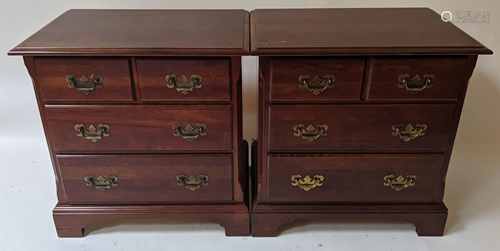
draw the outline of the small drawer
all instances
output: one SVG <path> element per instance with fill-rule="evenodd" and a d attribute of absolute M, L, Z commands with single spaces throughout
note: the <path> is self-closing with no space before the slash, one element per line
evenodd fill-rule
<path fill-rule="evenodd" d="M 203 151 L 232 150 L 232 119 L 230 105 L 214 105 L 210 106 L 192 105 L 173 105 L 167 106 L 145 105 L 124 105 L 122 106 L 47 106 L 46 114 L 49 121 L 49 129 L 53 146 L 57 152 L 66 151 L 80 151 L 93 152 L 131 150 L 157 150 L 180 151 Z"/>
<path fill-rule="evenodd" d="M 425 203 L 432 202 L 434 198 L 434 193 L 437 185 L 439 173 L 443 160 L 443 155 L 436 154 L 432 155 L 427 154 L 417 155 L 372 155 L 368 154 L 358 155 L 281 155 L 271 155 L 269 159 L 268 202 L 287 202 L 291 203 L 304 202 L 328 202 L 332 203 L 353 202 L 373 202 L 380 203 L 403 202 L 408 203 L 412 202 Z"/>
<path fill-rule="evenodd" d="M 137 67 L 141 96 L 141 100 L 146 101 L 159 101 L 164 100 L 187 101 L 231 101 L 230 84 L 230 58 L 194 58 L 190 59 L 184 58 L 141 58 L 137 60 Z"/>
<path fill-rule="evenodd" d="M 212 203 L 232 201 L 232 159 L 230 155 L 215 155 L 211 156 L 201 155 L 131 155 L 123 156 L 119 155 L 105 156 L 101 155 L 89 156 L 58 156 L 57 161 L 60 169 L 65 192 L 70 203 L 75 204 L 84 204 L 153 203 L 198 202 L 208 202 Z"/>
<path fill-rule="evenodd" d="M 104 101 L 108 100 L 133 101 L 133 96 L 132 91 L 131 76 L 129 68 L 129 59 L 72 58 L 36 58 L 35 61 L 37 72 L 37 87 L 40 90 L 43 101 Z"/>
<path fill-rule="evenodd" d="M 310 58 L 306 59 L 290 58 L 272 58 L 271 100 L 301 100 L 305 101 L 310 100 L 360 100 L 364 69 L 365 62 L 365 58 Z"/>
<path fill-rule="evenodd" d="M 373 62 L 372 75 L 369 84 L 368 100 L 457 100 L 461 86 L 463 73 L 466 61 L 466 57 L 456 56 L 449 57 L 374 57 Z"/>
<path fill-rule="evenodd" d="M 271 105 L 270 111 L 269 136 L 269 151 L 284 151 L 390 151 L 444 151 L 447 147 L 455 105 L 327 105 L 317 104 L 315 105 Z"/>

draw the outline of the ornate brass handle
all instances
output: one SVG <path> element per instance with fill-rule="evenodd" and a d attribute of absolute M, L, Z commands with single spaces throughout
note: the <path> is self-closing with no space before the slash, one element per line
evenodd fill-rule
<path fill-rule="evenodd" d="M 423 90 L 427 88 L 431 88 L 433 86 L 432 82 L 435 80 L 435 76 L 432 74 L 425 74 L 423 79 L 420 79 L 419 75 L 417 73 L 411 80 L 409 74 L 401 74 L 403 75 L 399 75 L 398 80 L 399 82 L 398 87 L 401 88 L 406 88 L 406 90 L 413 94 L 414 94 Z"/>
<path fill-rule="evenodd" d="M 394 179 L 394 175 L 386 175 L 384 178 L 384 184 L 385 186 L 389 186 L 394 189 L 394 190 L 399 191 L 408 187 L 416 185 L 415 184 L 415 182 L 417 178 L 417 176 L 413 175 L 408 175 L 405 180 L 405 178 L 401 175 Z"/>
<path fill-rule="evenodd" d="M 191 80 L 189 80 L 184 74 L 180 79 L 180 81 L 178 80 L 176 75 L 174 74 L 171 74 L 166 76 L 167 83 L 168 81 L 167 87 L 172 88 L 174 88 L 185 95 L 194 90 L 194 88 L 201 88 L 202 86 L 201 81 L 202 83 L 202 77 L 199 75 L 194 75 L 196 74 L 191 75 Z"/>
<path fill-rule="evenodd" d="M 316 139 L 317 139 L 322 136 L 326 136 L 327 135 L 326 131 L 328 130 L 328 126 L 325 124 L 318 124 L 316 129 L 314 128 L 312 124 L 311 124 L 306 128 L 305 129 L 303 124 L 296 124 L 293 128 L 295 136 L 299 136 L 306 140 L 306 141 L 311 142 Z"/>
<path fill-rule="evenodd" d="M 333 75 L 326 74 L 322 80 L 317 74 L 311 83 L 310 75 L 303 75 L 299 77 L 299 82 L 302 83 L 298 86 L 303 89 L 307 89 L 314 94 L 317 95 L 322 92 L 328 88 L 333 88 L 336 77 Z"/>
<path fill-rule="evenodd" d="M 98 131 L 92 124 L 89 127 L 89 129 L 85 129 L 85 124 L 78 124 L 74 127 L 77 132 L 77 136 L 83 137 L 93 142 L 95 142 L 99 140 L 103 137 L 107 137 L 110 135 L 109 132 L 109 126 L 105 124 L 99 124 L 98 129 L 99 127 Z"/>
<path fill-rule="evenodd" d="M 394 124 L 392 127 L 393 132 L 392 133 L 393 136 L 398 136 L 406 142 L 408 142 L 420 136 L 424 136 L 427 128 L 427 124 L 417 124 L 415 128 L 410 124 L 408 124 L 403 130 L 403 124 Z"/>
<path fill-rule="evenodd" d="M 177 124 L 172 126 L 173 131 L 174 131 L 173 135 L 176 136 L 180 137 L 190 142 L 194 141 L 196 139 L 200 136 L 202 136 L 206 135 L 206 125 L 204 124 L 197 123 L 195 127 L 195 128 L 189 124 L 187 125 L 185 129 L 183 129 L 183 125 L 181 124 Z"/>
<path fill-rule="evenodd" d="M 301 175 L 293 175 L 291 178 L 292 182 L 292 186 L 297 186 L 301 189 L 305 191 L 308 191 L 316 187 L 322 186 L 323 184 L 324 183 L 320 183 L 325 179 L 322 175 L 315 175 L 312 180 L 308 175 L 302 179 Z"/>
<path fill-rule="evenodd" d="M 207 175 L 199 175 L 198 179 L 193 175 L 191 175 L 187 180 L 187 175 L 183 174 L 180 174 L 176 176 L 176 178 L 179 186 L 183 186 L 192 191 L 194 191 L 204 186 L 208 185 L 209 176 Z"/>
<path fill-rule="evenodd" d="M 73 88 L 87 95 L 95 90 L 95 88 L 101 88 L 103 87 L 102 82 L 102 76 L 94 74 L 91 75 L 91 79 L 90 80 L 84 75 L 83 74 L 79 82 L 76 75 L 72 74 L 73 75 L 67 75 L 66 78 L 67 82 L 69 82 L 68 86 L 69 88 Z"/>
<path fill-rule="evenodd" d="M 113 187 L 118 186 L 117 180 L 119 179 L 116 176 L 112 175 L 108 175 L 107 179 L 106 181 L 104 177 L 100 176 L 97 179 L 92 175 L 85 177 L 86 185 L 89 186 L 96 188 L 96 189 L 101 191 L 105 191 L 109 189 L 113 186 Z"/>

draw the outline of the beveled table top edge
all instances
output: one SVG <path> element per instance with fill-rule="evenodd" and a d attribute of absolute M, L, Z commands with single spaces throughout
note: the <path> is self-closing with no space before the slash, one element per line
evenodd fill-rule
<path fill-rule="evenodd" d="M 61 14 L 32 34 L 7 53 L 10 56 L 241 56 L 250 55 L 250 40 L 249 17 L 249 11 L 242 9 L 70 9 Z M 62 46 L 58 45 L 40 46 L 23 46 L 26 42 L 30 40 L 42 31 L 47 29 L 62 17 L 70 15 L 71 13 L 90 12 L 109 12 L 113 13 L 128 12 L 133 12 L 135 11 L 143 13 L 149 11 L 153 13 L 172 12 L 200 12 L 204 13 L 217 12 L 242 12 L 242 17 L 241 38 L 240 42 L 227 46 L 228 44 L 223 45 L 213 44 L 202 47 L 192 46 L 178 47 L 164 46 L 156 44 L 152 46 L 110 46 L 93 46 L 89 42 L 88 46 Z"/>

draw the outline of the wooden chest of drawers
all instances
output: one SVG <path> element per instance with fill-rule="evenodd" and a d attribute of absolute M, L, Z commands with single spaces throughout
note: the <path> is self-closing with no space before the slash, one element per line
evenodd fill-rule
<path fill-rule="evenodd" d="M 246 202 L 247 192 L 241 124 L 241 55 L 249 55 L 249 13 L 241 10 L 72 10 L 65 13 L 12 50 L 9 55 L 22 55 L 33 82 L 57 180 L 58 204 L 52 213 L 59 237 L 73 237 L 82 236 L 86 225 L 98 220 L 108 219 L 203 218 L 221 224 L 226 230 L 226 235 L 249 235 L 249 212 Z"/>
<path fill-rule="evenodd" d="M 259 131 L 257 167 L 254 171 L 254 195 L 252 209 L 252 236 L 275 236 L 278 227 L 299 218 L 383 218 L 404 220 L 415 224 L 419 235 L 443 235 L 448 210 L 443 202 L 445 179 L 468 83 L 473 71 L 478 54 L 492 54 L 490 50 L 451 24 L 442 21 L 440 15 L 429 9 L 324 9 L 256 10 L 251 13 L 251 54 L 259 56 Z"/>

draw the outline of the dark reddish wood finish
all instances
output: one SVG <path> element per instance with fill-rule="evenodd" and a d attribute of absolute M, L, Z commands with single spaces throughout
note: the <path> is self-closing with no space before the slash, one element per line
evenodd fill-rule
<path fill-rule="evenodd" d="M 114 58 L 104 59 L 75 57 L 67 58 L 48 57 L 48 58 L 43 57 L 41 58 L 36 58 L 35 62 L 41 94 L 44 101 L 133 101 L 132 88 L 129 67 L 129 59 L 125 58 Z M 95 88 L 95 91 L 91 92 L 87 95 L 75 89 L 69 88 L 66 76 L 75 74 L 79 81 L 83 74 L 90 79 L 92 74 L 96 74 L 102 76 L 102 88 Z"/>
<path fill-rule="evenodd" d="M 464 105 L 466 93 L 468 85 L 476 64 L 478 56 L 476 55 L 471 55 L 467 57 L 465 69 L 462 75 L 461 84 L 461 88 L 457 102 L 457 106 L 454 113 L 453 118 L 453 122 L 450 135 L 448 144 L 449 146 L 446 152 L 445 152 L 443 165 L 441 169 L 440 176 L 438 180 L 436 194 L 435 196 L 437 200 L 442 200 L 444 196 L 445 182 L 446 176 L 452 153 L 453 147 L 457 132 L 459 124 L 461 112 Z"/>
<path fill-rule="evenodd" d="M 209 204 L 191 205 L 149 205 L 145 206 L 141 205 L 118 205 L 114 206 L 102 205 L 77 206 L 73 205 L 64 205 L 58 204 L 53 211 L 53 215 L 58 237 L 80 237 L 84 236 L 86 227 L 94 222 L 104 220 L 144 219 L 170 219 L 175 218 L 180 219 L 184 218 L 193 219 L 206 219 L 224 227 L 226 236 L 246 236 L 250 235 L 250 216 L 247 207 L 243 204 L 231 204 L 213 205 Z"/>
<path fill-rule="evenodd" d="M 427 203 L 425 204 L 352 204 L 330 205 L 317 204 L 297 205 L 262 205 L 260 204 L 253 208 L 252 215 L 252 236 L 257 237 L 266 237 L 277 236 L 279 233 L 278 229 L 284 224 L 292 222 L 297 219 L 379 219 L 384 220 L 388 219 L 405 221 L 414 224 L 418 235 L 421 236 L 443 236 L 448 210 L 443 203 Z"/>
<path fill-rule="evenodd" d="M 275 55 L 286 56 L 307 55 L 377 55 L 388 54 L 397 55 L 420 54 L 462 55 L 473 54 L 491 54 L 493 52 L 451 23 L 443 22 L 439 14 L 428 8 L 339 8 L 334 9 L 259 9 L 251 12 L 252 31 L 251 51 L 252 55 L 264 56 Z"/>
<path fill-rule="evenodd" d="M 442 155 L 412 155 L 396 154 L 392 155 L 382 154 L 372 155 L 368 154 L 360 155 L 298 155 L 282 154 L 269 156 L 268 203 L 309 203 L 313 202 L 328 203 L 362 202 L 383 203 L 398 203 L 402 202 L 415 203 L 429 203 L 434 201 L 435 185 L 443 159 Z M 412 175 L 418 176 L 415 185 L 399 191 L 383 185 L 385 175 L 403 176 Z M 308 174 L 311 178 L 315 175 L 323 175 L 322 185 L 306 191 L 292 185 L 291 175 L 301 175 L 303 179 Z"/>
<path fill-rule="evenodd" d="M 345 203 L 332 201 L 324 201 L 320 204 L 315 205 L 309 209 L 302 207 L 300 203 L 290 204 L 270 203 L 269 194 L 271 194 L 269 188 L 271 175 L 268 163 L 268 145 L 270 138 L 270 119 L 276 116 L 270 116 L 269 101 L 266 97 L 270 90 L 270 67 L 271 57 L 260 57 L 260 64 L 259 95 L 261 99 L 259 106 L 259 137 L 258 152 L 259 156 L 257 160 L 259 166 L 255 168 L 254 195 L 252 214 L 252 236 L 276 236 L 278 228 L 285 223 L 291 222 L 296 219 L 323 218 L 371 218 L 400 219 L 415 224 L 417 228 L 417 233 L 422 236 L 442 236 L 446 222 L 447 210 L 442 201 L 444 193 L 444 183 L 452 151 L 453 144 L 456 134 L 461 111 L 464 101 L 467 86 L 477 59 L 477 55 L 468 56 L 463 73 L 456 73 L 462 76 L 459 82 L 460 88 L 456 105 L 436 105 L 442 107 L 456 107 L 452 110 L 452 115 L 442 116 L 435 114 L 434 118 L 450 118 L 451 122 L 442 164 L 438 171 L 438 176 L 436 180 L 432 202 L 423 204 L 397 204 L 393 203 L 379 204 L 367 204 L 361 205 L 351 212 L 352 207 Z M 412 105 L 407 105 L 407 100 L 397 100 L 401 103 L 400 107 L 423 106 L 433 106 L 428 104 Z M 365 77 L 372 75 L 371 63 L 366 63 Z M 363 103 L 374 104 L 370 100 L 352 103 L 358 105 Z M 294 162 L 288 165 L 297 168 L 302 168 Z M 293 105 L 281 106 L 272 107 L 298 107 Z M 424 114 L 430 111 L 419 111 L 418 114 Z M 311 169 L 303 166 L 304 171 Z M 435 100 L 423 100 L 430 103 Z M 363 107 L 375 107 L 372 105 L 366 105 Z M 309 151 L 313 153 L 321 150 Z M 371 153 L 381 152 L 376 150 Z M 326 112 L 323 116 L 329 116 Z M 393 102 L 387 101 L 395 106 Z M 315 106 L 325 106 L 319 104 Z M 345 104 L 341 106 L 350 106 Z M 290 152 L 298 152 L 294 150 Z"/>
<path fill-rule="evenodd" d="M 285 58 L 274 58 L 272 62 L 271 101 L 290 100 L 294 100 L 304 102 L 315 100 L 359 100 L 362 86 L 365 58 L 332 58 L 328 57 L 322 58 L 321 57 L 305 59 L 283 57 Z M 335 76 L 334 87 L 328 88 L 319 94 L 316 95 L 306 89 L 300 89 L 299 77 L 303 75 L 309 75 L 312 81 L 318 75 L 322 80 L 326 74 Z"/>
<path fill-rule="evenodd" d="M 226 55 L 239 56 L 249 54 L 248 30 L 248 13 L 244 10 L 112 10 L 102 10 L 69 10 L 34 34 L 10 51 L 8 55 L 39 56 L 43 55 L 62 56 L 72 55 L 93 56 L 113 55 L 124 56 L 168 56 L 177 55 L 184 56 L 188 55 L 197 56 L 201 55 L 216 56 Z"/>
<path fill-rule="evenodd" d="M 490 50 L 451 24 L 443 22 L 438 14 L 429 9 L 411 8 L 407 9 L 328 9 L 256 10 L 251 13 L 252 55 L 259 55 L 259 141 L 253 151 L 256 164 L 253 175 L 252 236 L 276 236 L 279 227 L 296 219 L 364 218 L 397 219 L 416 224 L 418 235 L 431 236 L 442 236 L 446 222 L 447 210 L 443 202 L 444 184 L 468 82 L 472 74 L 478 54 L 492 54 Z M 278 99 L 274 96 L 275 84 L 289 77 L 284 73 L 277 76 L 274 63 L 291 59 L 307 62 L 315 60 L 320 64 L 321 55 L 323 60 L 349 58 L 365 61 L 359 99 L 321 99 L 320 96 L 335 88 L 327 90 L 316 97 L 298 98 L 295 94 Z M 413 95 L 397 86 L 399 74 L 419 75 L 432 74 L 436 76 L 433 87 Z M 392 128 L 383 129 L 383 123 L 398 123 L 409 124 L 424 123 L 429 125 L 425 135 L 407 143 L 392 135 Z M 415 186 L 397 192 L 383 185 L 384 181 L 371 178 L 390 172 L 401 172 L 393 175 L 407 175 L 404 170 L 419 173 Z M 293 135 L 293 126 L 298 123 L 306 125 L 328 124 L 327 136 L 308 142 Z M 324 185 L 306 192 L 291 185 L 291 172 L 304 176 L 319 174 L 325 176 Z M 380 135 L 389 135 L 387 141 Z"/>
<path fill-rule="evenodd" d="M 447 146 L 455 105 L 449 105 L 330 105 L 325 105 L 271 105 L 269 117 L 269 151 L 295 151 L 299 152 L 338 151 L 384 151 L 401 152 L 444 151 Z M 405 127 L 409 124 L 416 126 L 419 122 L 428 125 L 424 135 L 407 142 L 396 136 L 392 135 L 392 125 L 402 123 Z M 297 124 L 302 124 L 306 127 L 312 124 L 316 129 L 318 124 L 324 124 L 328 125 L 327 135 L 309 142 L 294 134 L 293 126 Z"/>
<path fill-rule="evenodd" d="M 42 123 L 46 140 L 51 160 L 52 166 L 54 170 L 56 186 L 56 190 L 58 202 L 63 204 L 67 204 L 67 200 L 65 194 L 60 171 L 57 165 L 56 154 L 55 150 L 54 150 L 52 141 L 50 139 L 50 133 L 48 129 L 49 125 L 48 119 L 45 114 L 46 110 L 44 104 L 41 93 L 41 89 L 38 85 L 38 74 L 36 68 L 34 57 L 28 56 L 24 56 L 23 60 L 29 74 L 32 80 L 32 84 L 33 86 Z"/>
<path fill-rule="evenodd" d="M 32 79 L 56 176 L 58 204 L 54 210 L 54 219 L 59 237 L 82 237 L 82 228 L 96 220 L 121 219 L 202 218 L 216 222 L 225 227 L 227 235 L 249 235 L 249 212 L 245 200 L 247 193 L 244 182 L 247 178 L 243 161 L 241 119 L 241 55 L 248 55 L 249 39 L 249 13 L 241 10 L 70 10 L 11 51 L 9 55 L 23 55 L 25 64 Z M 209 75 L 220 76 L 225 84 L 209 91 L 206 96 L 217 96 L 220 90 L 225 89 L 224 100 L 194 100 L 182 99 L 142 100 L 137 59 L 162 61 L 181 60 L 193 60 L 191 66 L 197 65 L 196 60 L 224 62 L 226 68 L 223 73 L 207 71 L 206 62 L 199 63 Z M 96 68 L 84 62 L 94 62 L 114 73 L 124 71 L 122 84 L 128 87 L 128 98 L 119 100 L 123 88 L 110 95 L 94 99 L 58 95 L 64 99 L 44 99 L 42 77 L 59 81 L 59 77 L 50 75 L 76 64 L 91 70 Z M 81 123 L 98 125 L 103 120 L 113 119 L 118 141 L 96 151 L 95 146 L 112 137 L 106 137 L 95 143 L 77 136 L 73 128 L 64 135 L 70 124 L 83 118 L 89 120 Z M 161 184 L 159 178 L 183 167 L 193 171 L 213 172 L 214 180 L 209 180 L 209 185 L 201 188 L 201 198 L 196 199 L 196 193 L 177 185 Z M 186 120 L 178 123 L 204 123 L 214 131 L 205 143 L 188 142 L 173 136 L 172 125 L 162 124 L 177 119 Z M 103 193 L 85 185 L 76 177 L 90 170 L 101 173 L 89 174 L 106 176 L 105 171 L 119 171 L 119 186 Z M 126 183 L 138 188 L 127 190 L 127 200 L 113 198 L 103 199 L 106 192 L 114 193 Z M 45 70 L 41 75 L 36 62 L 61 61 Z M 89 97 L 106 89 L 108 77 L 103 76 L 104 88 L 89 94 Z M 139 131 L 133 128 L 139 128 L 148 135 L 131 136 Z M 63 87 L 80 95 L 86 95 L 68 87 L 66 82 Z M 89 196 L 87 192 L 98 193 L 97 197 Z M 214 183 L 218 180 L 222 183 L 217 189 Z M 178 191 L 186 196 L 174 195 L 173 191 Z M 172 191 L 156 191 L 166 187 Z M 75 137 L 85 146 L 76 144 Z M 80 74 L 94 74 L 85 70 Z M 74 73 L 63 72 L 63 77 Z M 206 117 L 206 123 L 197 120 Z M 69 184 L 67 191 L 63 179 Z M 89 168 L 81 168 L 83 162 Z M 113 125 L 109 132 L 113 136 Z M 161 135 L 171 135 L 163 139 Z M 122 69 L 123 61 L 127 66 Z M 211 157 L 219 160 L 210 161 Z"/>
<path fill-rule="evenodd" d="M 137 58 L 138 79 L 141 93 L 141 100 L 145 101 L 156 100 L 165 100 L 188 101 L 194 100 L 219 101 L 231 101 L 230 90 L 230 58 L 172 58 L 168 59 L 160 58 L 156 59 L 142 58 Z M 179 80 L 184 74 L 189 80 L 193 74 L 202 76 L 201 88 L 196 88 L 187 94 L 180 93 L 174 88 L 167 88 L 166 75 L 175 74 Z"/>
<path fill-rule="evenodd" d="M 368 80 L 369 90 L 367 99 L 376 99 L 389 100 L 393 99 L 422 101 L 429 100 L 457 100 L 460 89 L 460 82 L 462 77 L 460 73 L 464 71 L 467 56 L 456 56 L 454 57 L 407 57 L 403 58 L 393 57 L 375 57 L 373 60 L 372 77 Z M 431 88 L 427 88 L 417 93 L 410 93 L 404 88 L 399 88 L 398 76 L 402 74 L 409 74 L 413 78 L 417 73 L 422 80 L 425 74 L 433 74 L 435 77 Z"/>
<path fill-rule="evenodd" d="M 232 151 L 232 146 L 231 107 L 227 105 L 204 105 L 190 106 L 186 105 L 152 106 L 129 105 L 123 106 L 59 106 L 49 105 L 47 109 L 47 116 L 50 122 L 51 137 L 54 143 L 54 147 L 57 152 L 73 151 L 92 152 L 127 150 L 160 150 L 183 151 Z M 95 142 L 76 135 L 75 124 L 85 124 L 87 129 L 91 124 L 96 127 L 100 124 L 105 124 L 109 126 L 109 136 Z M 194 128 L 197 123 L 206 124 L 206 135 L 200 136 L 191 142 L 174 135 L 172 125 L 182 124 L 184 128 L 190 123 Z"/>
<path fill-rule="evenodd" d="M 124 156 L 118 155 L 75 155 L 71 156 L 59 155 L 57 159 L 61 172 L 67 198 L 70 204 L 94 204 L 98 203 L 109 204 L 134 204 L 138 203 L 147 204 L 175 204 L 188 202 L 197 203 L 213 203 L 232 202 L 232 179 L 231 175 L 232 163 L 231 155 L 128 155 Z M 105 191 L 100 191 L 92 187 L 87 186 L 84 177 L 92 174 L 96 179 L 100 176 L 107 178 L 109 174 L 118 177 L 118 185 Z M 196 190 L 192 191 L 183 186 L 179 186 L 175 176 L 184 174 L 189 178 L 192 174 L 196 177 L 202 174 L 209 176 L 208 185 L 203 186 Z"/>

